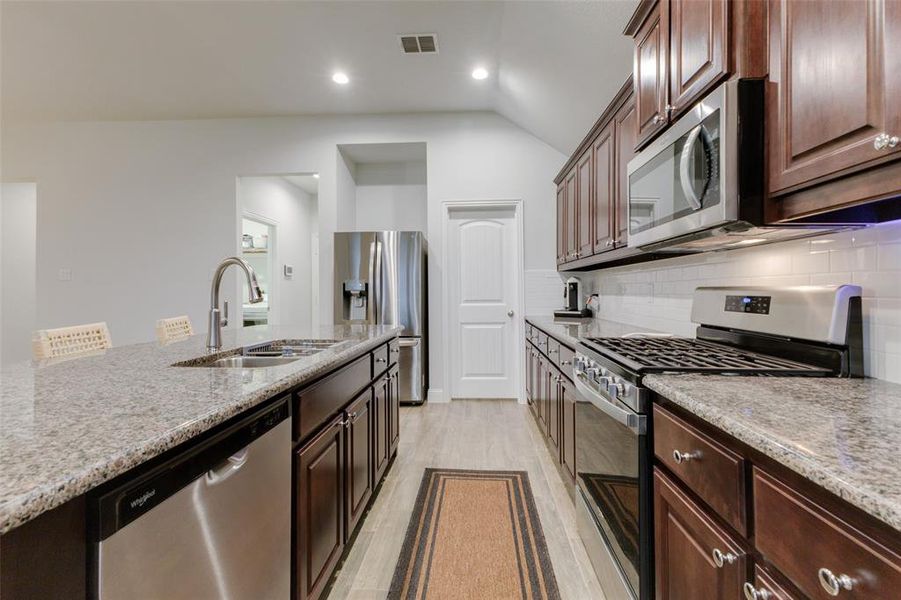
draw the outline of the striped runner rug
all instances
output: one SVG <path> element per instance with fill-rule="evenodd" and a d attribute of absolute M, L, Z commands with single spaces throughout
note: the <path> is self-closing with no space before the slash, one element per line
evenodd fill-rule
<path fill-rule="evenodd" d="M 560 597 L 526 471 L 426 469 L 422 481 L 388 596 L 392 599 L 446 599 L 463 600 L 542 599 L 555 600 Z"/>

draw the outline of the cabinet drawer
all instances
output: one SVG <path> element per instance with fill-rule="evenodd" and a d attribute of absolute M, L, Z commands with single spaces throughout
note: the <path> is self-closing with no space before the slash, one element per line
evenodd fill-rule
<path fill-rule="evenodd" d="M 295 441 L 303 438 L 316 430 L 354 398 L 370 381 L 370 355 L 368 354 L 355 360 L 350 364 L 298 393 L 295 398 L 294 435 Z"/>
<path fill-rule="evenodd" d="M 756 545 L 760 552 L 801 590 L 812 598 L 825 600 L 836 595 L 859 600 L 897 598 L 901 585 L 901 554 L 886 548 L 815 503 L 802 496 L 780 481 L 755 467 L 753 473 L 754 506 L 756 525 Z M 830 594 L 825 587 L 839 585 L 838 592 Z M 851 590 L 842 589 L 842 580 L 846 578 Z"/>
<path fill-rule="evenodd" d="M 561 344 L 559 347 L 559 354 L 557 355 L 559 360 L 558 365 L 565 376 L 571 379 L 573 378 L 572 371 L 572 366 L 575 355 L 575 352 L 571 349 Z"/>
<path fill-rule="evenodd" d="M 747 535 L 744 480 L 745 462 L 740 456 L 718 443 L 673 414 L 655 405 L 653 409 L 654 441 L 655 456 L 664 464 L 695 493 L 740 533 Z"/>
<path fill-rule="evenodd" d="M 375 349 L 372 353 L 372 369 L 371 374 L 372 380 L 376 378 L 387 369 L 391 361 L 390 349 L 388 343 Z"/>
<path fill-rule="evenodd" d="M 388 364 L 391 365 L 396 364 L 398 361 L 400 350 L 400 346 L 399 339 L 395 338 L 389 342 L 388 347 Z"/>

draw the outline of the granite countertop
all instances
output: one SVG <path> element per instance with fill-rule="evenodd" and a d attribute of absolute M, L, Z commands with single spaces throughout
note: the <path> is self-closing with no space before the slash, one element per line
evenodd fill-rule
<path fill-rule="evenodd" d="M 855 379 L 784 377 L 779 378 L 720 376 L 689 374 L 646 375 L 643 380 L 646 386 L 678 405 L 896 529 L 901 531 L 901 466 L 898 461 L 901 438 L 901 385 L 875 379 Z"/>
<path fill-rule="evenodd" d="M 526 316 L 525 320 L 559 340 L 574 346 L 579 343 L 579 338 L 588 337 L 614 337 L 632 333 L 657 333 L 657 331 L 609 320 L 595 318 L 573 319 L 561 319 L 545 316 Z"/>
<path fill-rule="evenodd" d="M 148 343 L 113 348 L 100 354 L 56 363 L 20 363 L 0 370 L 0 535 L 248 409 L 278 393 L 323 374 L 351 358 L 396 336 L 400 329 L 386 326 L 326 326 L 313 331 L 295 327 L 262 326 L 223 330 L 223 355 L 253 343 L 281 339 L 338 339 L 346 343 L 286 365 L 257 369 L 171 367 L 175 363 L 207 355 L 205 333 L 167 345 Z"/>

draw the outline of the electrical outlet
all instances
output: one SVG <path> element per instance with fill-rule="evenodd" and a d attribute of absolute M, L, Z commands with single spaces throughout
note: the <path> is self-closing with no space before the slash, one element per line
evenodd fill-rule
<path fill-rule="evenodd" d="M 293 265 L 284 264 L 284 275 L 285 279 L 293 279 L 294 269 Z"/>
<path fill-rule="evenodd" d="M 72 270 L 67 268 L 63 268 L 58 270 L 58 281 L 72 281 Z"/>

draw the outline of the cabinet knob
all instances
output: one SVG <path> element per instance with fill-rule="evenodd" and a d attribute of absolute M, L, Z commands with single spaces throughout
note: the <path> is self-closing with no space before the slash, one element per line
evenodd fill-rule
<path fill-rule="evenodd" d="M 887 133 L 880 133 L 874 140 L 874 148 L 879 151 L 887 149 L 892 149 L 898 146 L 901 140 L 898 136 L 891 136 Z"/>
<path fill-rule="evenodd" d="M 611 239 L 609 239 L 605 242 L 605 246 L 608 247 L 612 246 L 614 243 L 615 242 Z"/>
<path fill-rule="evenodd" d="M 668 115 L 672 113 L 675 109 L 674 105 L 666 104 L 664 108 L 664 109 L 667 114 Z"/>
<path fill-rule="evenodd" d="M 771 593 L 764 589 L 755 589 L 751 583 L 747 582 L 743 586 L 743 593 L 746 600 L 767 600 L 771 597 Z"/>
<path fill-rule="evenodd" d="M 824 567 L 819 569 L 818 574 L 819 581 L 823 589 L 831 596 L 838 596 L 843 589 L 849 591 L 853 589 L 854 580 L 846 574 L 840 574 L 837 576 L 830 570 Z"/>
<path fill-rule="evenodd" d="M 661 115 L 657 114 L 656 116 L 655 114 L 652 120 L 652 123 L 656 125 L 657 124 L 662 123 L 665 119 Z"/>
<path fill-rule="evenodd" d="M 712 557 L 715 564 L 717 568 L 722 568 L 727 564 L 732 565 L 739 557 L 730 552 L 723 553 L 720 549 L 715 548 L 712 552 Z"/>
<path fill-rule="evenodd" d="M 673 458 L 677 464 L 682 464 L 687 462 L 691 460 L 695 460 L 700 458 L 700 452 L 684 452 L 677 450 L 673 450 Z"/>
<path fill-rule="evenodd" d="M 387 362 L 387 359 L 379 357 L 375 359 L 377 363 L 383 363 Z"/>

